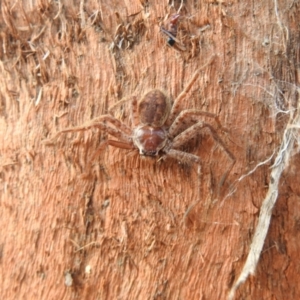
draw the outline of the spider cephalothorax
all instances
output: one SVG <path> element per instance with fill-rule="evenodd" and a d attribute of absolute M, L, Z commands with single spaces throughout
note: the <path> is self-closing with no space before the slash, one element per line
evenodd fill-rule
<path fill-rule="evenodd" d="M 199 69 L 193 76 L 191 80 L 185 88 L 177 97 L 172 106 L 169 98 L 165 93 L 158 89 L 150 90 L 138 101 L 136 97 L 133 97 L 132 106 L 132 128 L 127 125 L 116 118 L 111 114 L 102 115 L 86 124 L 81 126 L 65 129 L 57 133 L 72 132 L 86 130 L 93 127 L 97 127 L 104 132 L 116 138 L 118 140 L 109 139 L 102 143 L 93 158 L 100 153 L 104 147 L 109 145 L 120 148 L 127 149 L 137 149 L 140 155 L 150 156 L 154 157 L 159 155 L 163 159 L 168 157 L 176 159 L 181 162 L 200 164 L 200 157 L 179 149 L 200 133 L 202 129 L 208 129 L 211 135 L 227 154 L 232 161 L 232 165 L 227 174 L 233 166 L 235 162 L 235 158 L 225 145 L 213 127 L 208 123 L 202 122 L 201 117 L 207 117 L 212 118 L 221 126 L 217 117 L 213 114 L 194 109 L 181 109 L 181 101 L 186 95 L 199 75 Z"/>
<path fill-rule="evenodd" d="M 142 155 L 153 156 L 157 156 L 160 150 L 162 150 L 166 145 L 168 140 L 167 138 L 167 134 L 166 129 L 165 131 L 163 127 L 154 127 L 146 125 L 142 125 L 134 129 L 133 136 L 133 142 L 135 146 L 139 149 L 139 153 Z"/>

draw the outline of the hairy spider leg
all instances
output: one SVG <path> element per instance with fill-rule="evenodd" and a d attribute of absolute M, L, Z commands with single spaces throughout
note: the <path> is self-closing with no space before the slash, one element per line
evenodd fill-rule
<path fill-rule="evenodd" d="M 178 114 L 179 110 L 180 112 L 180 107 L 182 99 L 184 99 L 199 76 L 200 75 L 200 71 L 206 67 L 211 64 L 215 57 L 215 56 L 216 55 L 212 56 L 206 64 L 201 67 L 196 71 L 187 85 L 183 90 L 177 97 L 174 101 L 169 117 L 166 123 L 167 127 L 171 125 Z"/>
<path fill-rule="evenodd" d="M 139 119 L 138 108 L 138 104 L 137 97 L 135 96 L 133 97 L 132 106 L 132 113 L 133 123 L 133 127 L 137 127 L 139 124 Z"/>
<path fill-rule="evenodd" d="M 88 170 L 90 170 L 94 161 L 95 161 L 97 157 L 99 157 L 102 151 L 108 147 L 106 146 L 112 146 L 118 148 L 131 150 L 135 149 L 133 143 L 117 141 L 115 140 L 106 140 L 100 144 L 98 148 L 94 153 L 89 161 L 89 162 L 86 168 Z"/>
<path fill-rule="evenodd" d="M 139 122 L 137 97 L 136 96 L 132 96 L 128 98 L 126 98 L 122 99 L 115 104 L 109 108 L 109 113 L 113 113 L 111 112 L 117 107 L 127 102 L 133 98 L 132 101 L 131 106 L 132 114 L 132 119 L 133 127 L 134 127 L 138 126 Z"/>
<path fill-rule="evenodd" d="M 167 126 L 170 126 L 174 121 L 180 110 L 181 100 L 184 99 L 187 94 L 191 88 L 192 86 L 199 76 L 199 71 L 196 71 L 192 77 L 192 78 L 185 88 L 183 90 L 176 98 L 174 101 L 169 117 L 166 123 Z"/>
<path fill-rule="evenodd" d="M 56 139 L 57 137 L 63 133 L 71 132 L 84 131 L 94 127 L 99 128 L 99 129 L 107 132 L 107 133 L 124 141 L 129 142 L 131 141 L 130 134 L 131 136 L 132 131 L 127 125 L 123 123 L 119 120 L 110 115 L 103 115 L 88 122 L 80 126 L 66 128 L 56 133 L 56 135 L 51 139 Z M 111 127 L 103 122 L 107 122 L 113 125 L 115 128 Z"/>
<path fill-rule="evenodd" d="M 166 157 L 170 157 L 184 163 L 196 163 L 200 165 L 201 161 L 199 157 L 196 155 L 182 151 L 173 149 L 171 149 L 164 155 L 163 159 Z"/>
<path fill-rule="evenodd" d="M 90 169 L 94 161 L 101 153 L 107 146 L 113 146 L 118 148 L 127 149 L 135 149 L 134 145 L 131 138 L 131 130 L 128 126 L 117 119 L 110 115 L 103 115 L 85 124 L 80 126 L 67 128 L 60 131 L 52 138 L 56 139 L 60 134 L 70 132 L 84 131 L 94 127 L 98 128 L 103 131 L 116 138 L 120 141 L 112 140 L 107 140 L 101 143 L 98 148 L 92 156 L 87 166 L 87 170 L 91 170 Z M 112 124 L 115 128 L 111 127 Z M 103 123 L 107 122 L 108 124 Z"/>
<path fill-rule="evenodd" d="M 232 162 L 231 165 L 222 177 L 221 181 L 219 186 L 222 186 L 226 180 L 235 163 L 236 160 L 233 154 L 230 152 L 225 144 L 212 126 L 206 123 L 202 122 L 198 122 L 181 133 L 175 137 L 172 143 L 171 147 L 176 149 L 177 148 L 185 144 L 195 136 L 199 134 L 199 131 L 208 128 L 212 137 L 213 137 L 216 142 L 220 145 Z"/>
<path fill-rule="evenodd" d="M 131 97 L 126 97 L 124 98 L 123 98 L 108 108 L 108 112 L 111 114 L 114 109 L 119 106 L 129 101 L 130 99 L 131 101 Z"/>
<path fill-rule="evenodd" d="M 224 130 L 218 118 L 218 116 L 212 113 L 202 111 L 195 109 L 186 109 L 179 114 L 171 125 L 169 129 L 169 135 L 170 139 L 173 139 L 182 129 L 185 126 L 192 122 L 199 122 L 199 116 L 202 116 L 212 118 L 215 120 L 219 128 L 221 128 Z"/>

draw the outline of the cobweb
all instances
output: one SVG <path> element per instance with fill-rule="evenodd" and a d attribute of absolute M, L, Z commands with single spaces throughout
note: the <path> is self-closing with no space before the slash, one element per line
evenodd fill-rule
<path fill-rule="evenodd" d="M 238 181 L 242 180 L 247 176 L 251 174 L 259 167 L 270 161 L 275 155 L 275 159 L 274 163 L 270 169 L 270 177 L 269 188 L 263 201 L 261 207 L 258 221 L 247 258 L 242 270 L 237 279 L 234 283 L 228 295 L 228 300 L 232 300 L 238 287 L 245 282 L 250 275 L 254 275 L 264 244 L 268 231 L 274 206 L 278 197 L 279 183 L 283 170 L 288 167 L 291 156 L 299 152 L 299 148 L 300 110 L 300 87 L 292 83 L 273 80 L 273 84 L 267 89 L 261 86 L 258 87 L 263 89 L 267 96 L 265 99 L 275 118 L 279 114 L 283 114 L 287 116 L 288 120 L 284 128 L 279 148 L 266 160 L 257 164 L 253 170 L 246 174 L 240 177 Z M 277 24 L 281 31 L 283 44 L 285 49 L 288 41 L 288 31 L 281 20 L 278 8 L 277 0 L 274 0 L 275 15 L 277 20 Z"/>

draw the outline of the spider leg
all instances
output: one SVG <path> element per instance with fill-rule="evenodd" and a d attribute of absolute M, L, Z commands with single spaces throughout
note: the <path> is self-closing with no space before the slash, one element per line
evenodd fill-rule
<path fill-rule="evenodd" d="M 130 142 L 131 140 L 130 136 L 132 131 L 127 125 L 123 123 L 119 120 L 110 115 L 103 115 L 99 117 L 94 119 L 87 123 L 80 126 L 66 128 L 56 133 L 56 135 L 50 140 L 55 140 L 57 137 L 63 133 L 71 132 L 84 131 L 94 127 L 98 128 L 101 130 L 105 131 L 109 134 L 124 141 Z M 115 128 L 114 128 L 110 125 L 112 124 Z M 105 122 L 109 123 L 107 124 L 103 123 Z"/>
<path fill-rule="evenodd" d="M 135 127 L 139 124 L 139 120 L 137 104 L 137 98 L 136 96 L 132 96 L 133 100 L 132 98 L 131 108 L 132 106 L 132 118 L 133 126 Z M 117 107 L 121 105 L 130 100 L 131 100 L 131 96 L 130 98 L 126 98 L 122 99 L 108 109 L 109 113 L 113 113 L 111 112 Z"/>
<path fill-rule="evenodd" d="M 119 140 L 106 140 L 100 144 L 98 148 L 91 158 L 86 168 L 90 170 L 94 161 L 108 145 L 124 149 L 134 149 L 135 147 L 133 143 L 131 138 L 132 130 L 125 124 L 111 115 L 103 115 L 94 119 L 87 123 L 80 126 L 72 127 L 64 129 L 56 133 L 56 135 L 50 140 L 44 142 L 47 144 L 52 144 L 57 137 L 63 133 L 71 132 L 84 131 L 94 127 L 98 128 L 108 134 L 118 139 Z M 84 178 L 87 174 L 85 172 Z"/>
<path fill-rule="evenodd" d="M 131 150 L 135 148 L 133 144 L 132 143 L 116 141 L 114 140 L 107 140 L 103 142 L 102 142 L 97 150 L 93 155 L 90 161 L 91 162 L 93 162 L 107 146 L 113 146 L 117 148 L 126 149 Z"/>
<path fill-rule="evenodd" d="M 113 140 L 106 140 L 99 145 L 98 149 L 94 152 L 92 156 L 89 160 L 87 166 L 84 168 L 88 171 L 84 173 L 83 172 L 82 177 L 85 178 L 89 176 L 89 173 L 93 165 L 93 163 L 96 159 L 96 158 L 100 156 L 103 150 L 107 148 L 107 146 L 112 146 L 123 149 L 127 149 L 131 150 L 135 148 L 133 144 L 133 143 L 117 141 Z"/>
<path fill-rule="evenodd" d="M 214 128 L 210 125 L 206 123 L 202 122 L 198 122 L 181 133 L 175 137 L 171 145 L 171 148 L 175 148 L 175 149 L 185 144 L 199 133 L 200 130 L 205 129 L 209 129 L 211 135 L 216 142 L 220 145 L 232 162 L 230 167 L 228 170 L 223 176 L 220 183 L 221 187 L 226 180 L 235 163 L 236 159 L 219 136 Z"/>
<path fill-rule="evenodd" d="M 133 125 L 135 127 L 137 127 L 139 123 L 138 105 L 138 102 L 136 96 L 133 97 L 132 105 L 132 109 Z"/>
<path fill-rule="evenodd" d="M 189 123 L 192 122 L 199 122 L 199 116 L 203 116 L 208 117 L 215 119 L 216 122 L 219 128 L 223 128 L 218 118 L 218 116 L 212 113 L 202 111 L 194 109 L 188 109 L 183 111 L 176 117 L 174 121 L 171 125 L 169 129 L 169 137 L 172 139 L 176 136 L 187 123 L 186 121 L 187 119 Z"/>
<path fill-rule="evenodd" d="M 196 71 L 187 85 L 183 90 L 177 97 L 174 101 L 169 117 L 166 123 L 167 127 L 168 126 L 173 123 L 174 120 L 180 109 L 181 102 L 184 97 L 185 99 L 185 97 L 190 90 L 194 83 L 196 81 L 200 74 L 200 71 L 206 67 L 211 64 L 214 59 L 215 55 L 213 56 L 212 56 L 206 64 L 201 67 Z"/>
<path fill-rule="evenodd" d="M 108 108 L 108 112 L 111 113 L 115 110 L 115 108 L 129 101 L 130 100 L 132 99 L 130 97 L 126 97 L 124 98 L 123 98 Z"/>
<path fill-rule="evenodd" d="M 170 157 L 180 161 L 180 162 L 187 163 L 195 163 L 200 164 L 201 161 L 199 157 L 193 154 L 178 150 L 172 149 L 171 148 L 168 152 L 167 151 L 163 157 L 163 159 L 166 157 Z"/>

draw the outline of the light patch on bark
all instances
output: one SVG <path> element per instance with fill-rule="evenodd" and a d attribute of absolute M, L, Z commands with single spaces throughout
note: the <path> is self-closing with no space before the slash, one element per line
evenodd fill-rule
<path fill-rule="evenodd" d="M 271 171 L 269 188 L 261 207 L 257 226 L 254 234 L 249 253 L 241 273 L 231 289 L 228 296 L 228 300 L 232 300 L 238 287 L 245 282 L 249 275 L 254 275 L 268 231 L 272 215 L 272 211 L 277 199 L 279 187 L 279 183 L 282 172 L 288 165 L 289 159 L 293 152 L 295 141 L 297 141 L 297 135 L 295 131 L 300 128 L 300 100 L 298 97 L 298 107 L 295 111 L 290 113 L 290 120 L 284 132 L 281 145 Z M 300 89 L 297 90 L 299 96 Z"/>

